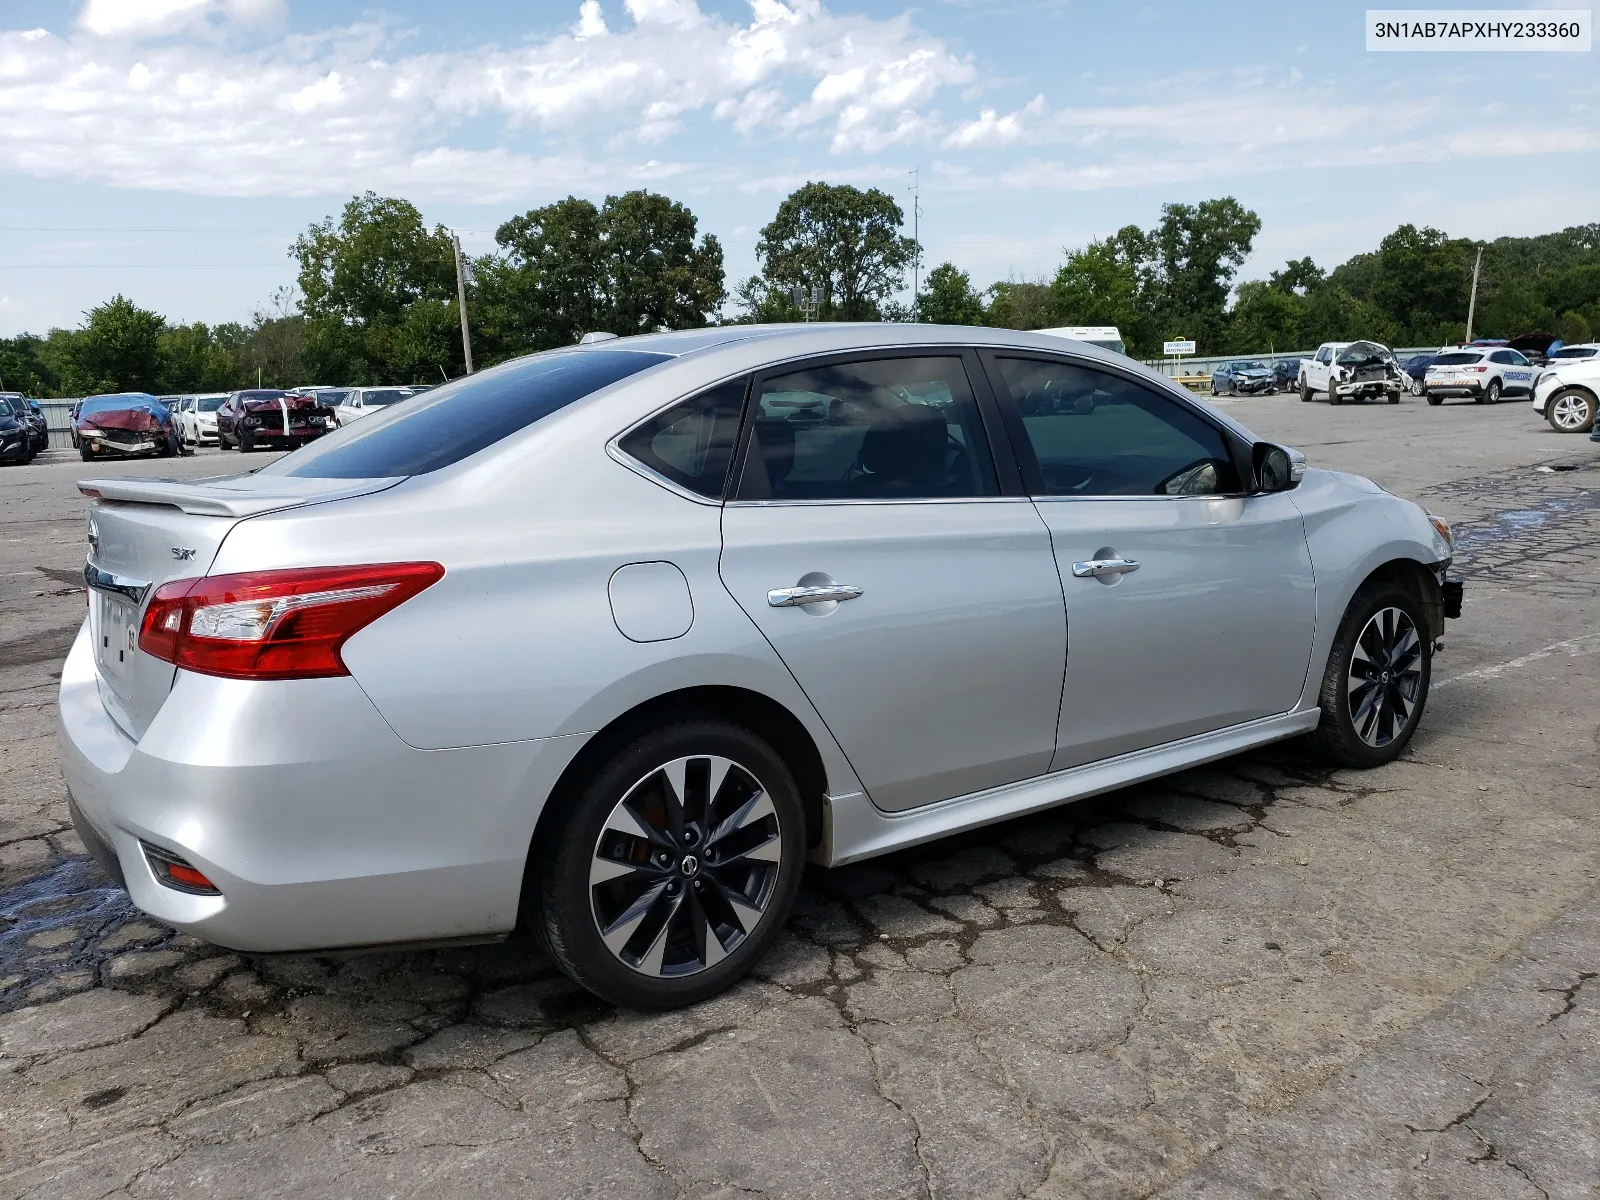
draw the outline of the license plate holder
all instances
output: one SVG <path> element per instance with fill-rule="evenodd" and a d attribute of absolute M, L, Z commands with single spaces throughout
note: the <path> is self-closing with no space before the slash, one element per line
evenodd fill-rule
<path fill-rule="evenodd" d="M 95 636 L 95 655 L 103 675 L 119 682 L 125 680 L 130 672 L 137 647 L 137 609 L 119 598 L 103 592 L 95 592 L 97 606 Z"/>

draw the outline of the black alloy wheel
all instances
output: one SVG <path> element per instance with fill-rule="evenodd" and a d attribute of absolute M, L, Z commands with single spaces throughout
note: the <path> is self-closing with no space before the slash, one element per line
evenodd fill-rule
<path fill-rule="evenodd" d="M 1394 760 L 1409 743 L 1424 710 L 1431 677 L 1432 644 L 1422 603 L 1410 589 L 1394 582 L 1378 581 L 1365 584 L 1350 603 L 1331 649 L 1319 698 L 1323 717 L 1312 738 L 1325 757 L 1344 767 L 1374 767 Z"/>
<path fill-rule="evenodd" d="M 695 1002 L 722 991 L 746 974 L 776 936 L 794 900 L 803 866 L 806 825 L 797 787 L 785 763 L 762 738 L 735 724 L 707 716 L 684 718 L 618 743 L 568 807 L 557 829 L 538 835 L 527 894 L 534 932 L 553 961 L 575 981 L 608 1000 L 639 1009 L 665 1009 Z"/>

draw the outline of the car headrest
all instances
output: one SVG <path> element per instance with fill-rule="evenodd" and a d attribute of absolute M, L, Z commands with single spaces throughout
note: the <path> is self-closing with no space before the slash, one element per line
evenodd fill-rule
<path fill-rule="evenodd" d="M 872 490 L 891 493 L 908 488 L 923 488 L 941 481 L 944 471 L 948 437 L 946 419 L 941 411 L 925 405 L 907 405 L 879 410 L 861 445 L 860 464 L 869 473 Z"/>
<path fill-rule="evenodd" d="M 757 417 L 755 421 L 755 431 L 770 485 L 774 488 L 787 478 L 793 467 L 795 456 L 795 433 L 793 425 L 783 418 Z"/>

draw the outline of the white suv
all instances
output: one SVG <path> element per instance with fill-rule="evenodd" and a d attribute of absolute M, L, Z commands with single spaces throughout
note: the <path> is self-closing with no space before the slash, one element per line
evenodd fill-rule
<path fill-rule="evenodd" d="M 1462 347 L 1441 352 L 1425 373 L 1423 391 L 1430 405 L 1440 405 L 1446 397 L 1468 397 L 1479 403 L 1498 403 L 1504 396 L 1532 392 L 1534 367 L 1520 352 L 1504 347 Z"/>
<path fill-rule="evenodd" d="M 1542 372 L 1533 397 L 1533 407 L 1546 418 L 1555 430 L 1565 433 L 1581 433 L 1594 429 L 1597 410 L 1600 406 L 1600 354 L 1586 358 L 1562 363 L 1552 370 L 1548 367 Z"/>

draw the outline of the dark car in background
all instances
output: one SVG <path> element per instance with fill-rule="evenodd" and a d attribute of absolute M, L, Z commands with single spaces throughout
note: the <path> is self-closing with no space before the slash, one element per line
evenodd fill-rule
<path fill-rule="evenodd" d="M 31 430 L 13 414 L 8 406 L 0 406 L 0 464 L 26 464 L 33 459 Z"/>
<path fill-rule="evenodd" d="M 1301 359 L 1296 357 L 1275 360 L 1271 368 L 1277 389 L 1281 391 L 1293 390 L 1298 380 Z"/>
<path fill-rule="evenodd" d="M 294 449 L 325 434 L 333 427 L 333 414 L 316 395 L 272 389 L 250 389 L 232 393 L 217 411 L 217 431 L 220 448 L 234 447 L 245 453 L 260 449 Z"/>
<path fill-rule="evenodd" d="M 29 436 L 27 440 L 29 460 L 48 447 L 48 427 L 47 420 L 37 403 L 16 392 L 0 392 L 0 404 L 18 421 L 26 427 Z"/>
<path fill-rule="evenodd" d="M 1409 389 L 1412 395 L 1423 395 L 1424 380 L 1427 368 L 1432 365 L 1438 355 L 1433 353 L 1425 353 L 1412 356 L 1400 363 L 1401 370 L 1409 381 Z"/>
<path fill-rule="evenodd" d="M 1213 395 L 1250 395 L 1273 394 L 1278 390 L 1278 384 L 1273 370 L 1258 360 L 1236 360 L 1225 363 L 1212 373 L 1211 388 Z"/>
<path fill-rule="evenodd" d="M 172 412 L 153 395 L 135 392 L 92 396 L 81 401 L 74 411 L 74 440 L 84 461 L 109 456 L 177 456 L 184 451 Z"/>

